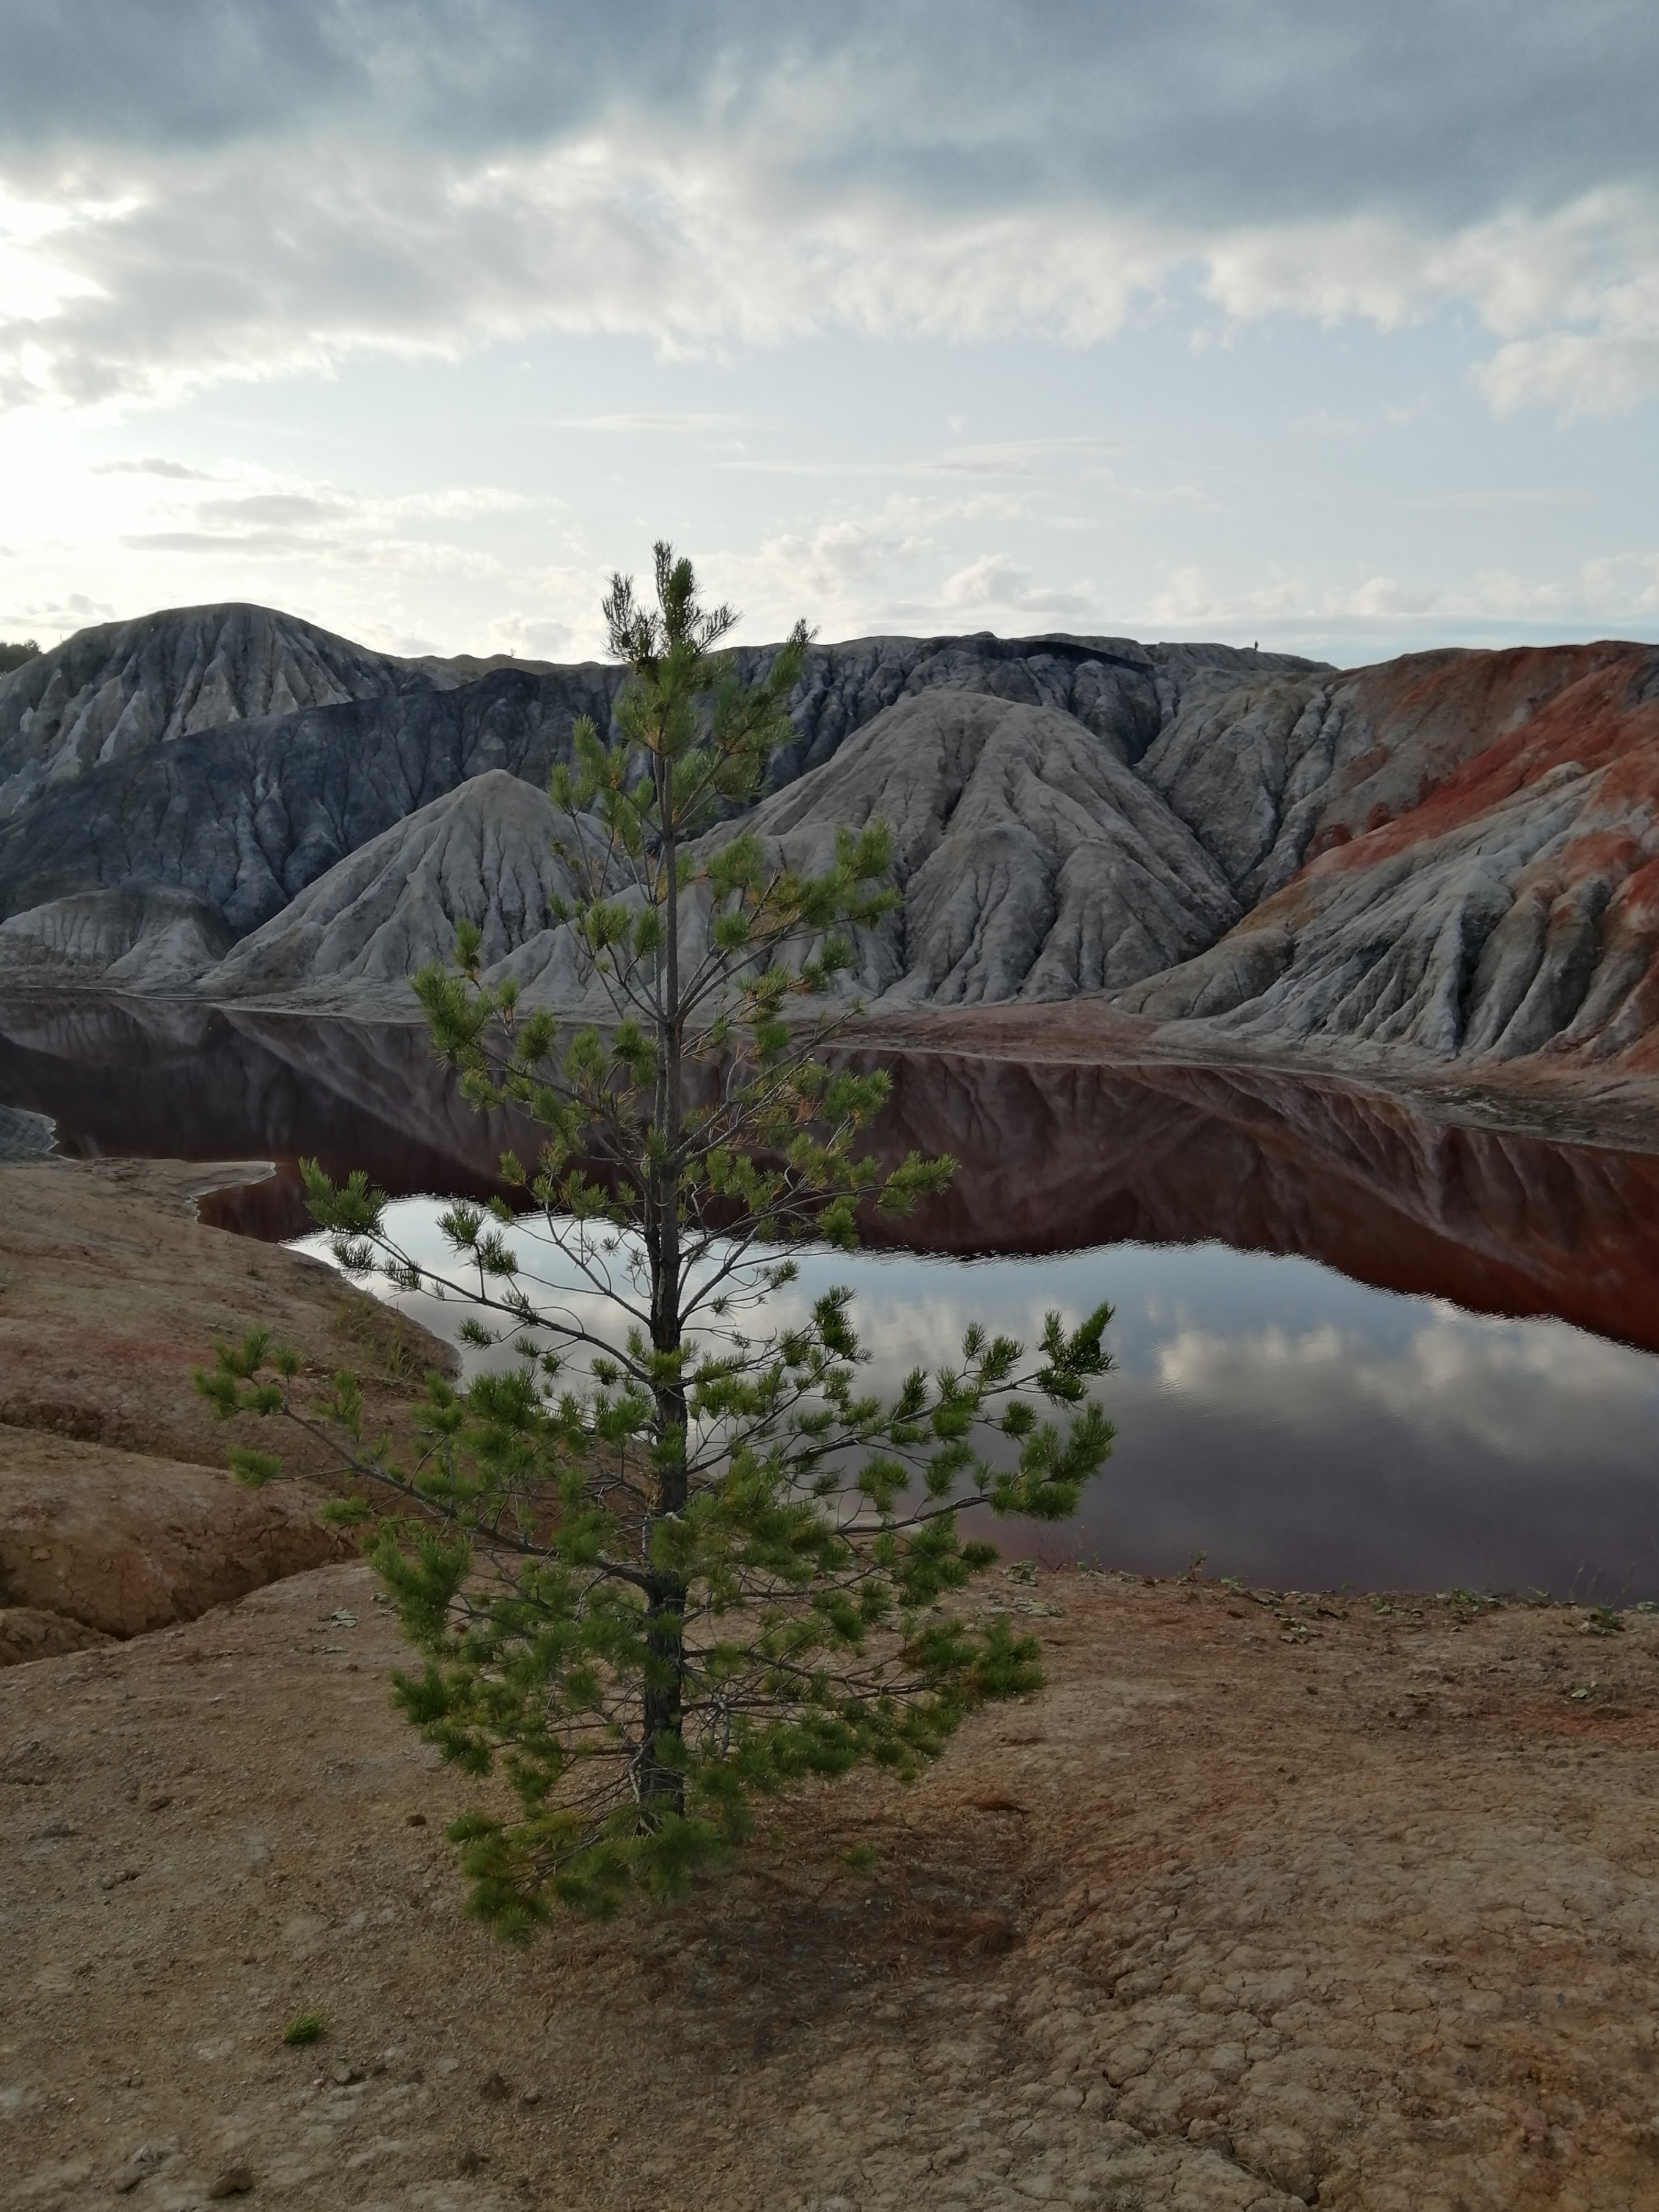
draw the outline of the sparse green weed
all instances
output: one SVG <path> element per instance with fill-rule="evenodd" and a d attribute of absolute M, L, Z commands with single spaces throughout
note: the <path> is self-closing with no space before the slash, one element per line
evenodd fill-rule
<path fill-rule="evenodd" d="M 1580 1632 L 1601 1637 L 1608 1637 L 1626 1632 L 1626 1624 L 1620 1612 L 1611 1605 L 1601 1605 L 1591 1608 L 1587 1618 L 1580 1625 Z"/>
<path fill-rule="evenodd" d="M 1502 1601 L 1492 1595 L 1462 1588 L 1455 1588 L 1449 1594 L 1446 1602 L 1454 1620 L 1461 1625 L 1475 1620 L 1486 1612 L 1501 1609 Z"/>

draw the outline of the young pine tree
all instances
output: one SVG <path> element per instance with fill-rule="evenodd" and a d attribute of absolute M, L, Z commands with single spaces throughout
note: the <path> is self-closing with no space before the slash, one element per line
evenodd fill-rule
<path fill-rule="evenodd" d="M 453 961 L 414 979 L 435 1048 L 476 1109 L 514 1108 L 537 1127 L 538 1158 L 501 1162 L 514 1203 L 452 1205 L 441 1218 L 452 1261 L 434 1268 L 402 1249 L 361 1172 L 337 1188 L 308 1163 L 309 1204 L 348 1271 L 467 1302 L 466 1340 L 515 1354 L 459 1389 L 431 1377 L 412 1462 L 364 1437 L 357 1384 L 343 1373 L 324 1403 L 301 1403 L 295 1361 L 254 1336 L 198 1380 L 222 1412 L 276 1414 L 333 1437 L 362 1492 L 342 1515 L 390 1504 L 370 1553 L 424 1666 L 396 1680 L 400 1705 L 448 1758 L 497 1785 L 455 1830 L 477 1913 L 521 1937 L 556 1904 L 605 1911 L 634 1883 L 670 1895 L 712 1854 L 744 1837 L 756 1797 L 871 1759 L 910 1775 L 976 1701 L 1029 1690 L 1038 1680 L 1036 1647 L 999 1617 L 980 1628 L 957 1595 L 996 1555 L 957 1533 L 961 1502 L 1048 1519 L 1068 1515 L 1110 1450 L 1111 1429 L 1086 1389 L 1106 1369 L 1104 1306 L 1073 1332 L 1049 1316 L 1037 1356 L 974 1326 L 949 1367 L 909 1374 L 894 1396 L 868 1389 L 848 1291 L 833 1288 L 787 1323 L 767 1308 L 798 1276 L 791 1249 L 808 1238 L 849 1248 L 864 1207 L 901 1212 L 947 1182 L 952 1164 L 915 1156 L 885 1170 L 860 1148 L 889 1083 L 825 1064 L 827 1022 L 804 1017 L 851 964 L 849 934 L 891 905 L 885 830 L 842 834 L 830 869 L 798 874 L 740 823 L 781 741 L 809 637 L 799 626 L 762 681 L 745 686 L 720 646 L 735 616 L 699 605 L 691 564 L 656 546 L 654 607 L 618 575 L 604 603 L 612 653 L 628 665 L 611 744 L 584 720 L 552 784 L 570 896 L 556 910 L 609 1018 L 571 1028 L 479 974 L 479 933 L 462 924 Z M 278 1462 L 246 1450 L 232 1455 L 245 1480 L 269 1480 Z"/>

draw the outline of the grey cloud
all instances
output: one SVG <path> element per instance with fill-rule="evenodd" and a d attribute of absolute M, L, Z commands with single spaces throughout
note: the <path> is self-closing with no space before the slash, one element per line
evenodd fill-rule
<path fill-rule="evenodd" d="M 887 191 L 941 212 L 1025 206 L 1080 196 L 1188 222 L 1283 220 L 1384 206 L 1461 224 L 1504 207 L 1555 205 L 1601 185 L 1653 176 L 1659 93 L 1659 13 L 1645 0 L 1390 0 L 1389 6 L 1334 7 L 1323 0 L 850 0 L 831 10 L 792 0 L 720 0 L 695 12 L 666 0 L 599 9 L 580 0 L 12 0 L 0 81 L 0 134 L 13 161 L 118 163 L 121 150 L 161 152 L 343 134 L 360 147 L 418 146 L 438 161 L 550 143 L 602 125 L 694 145 L 701 136 L 769 143 L 781 193 Z"/>
<path fill-rule="evenodd" d="M 210 553 L 218 556 L 313 554 L 338 549 L 335 540 L 320 527 L 348 518 L 349 509 L 339 501 L 297 493 L 264 493 L 198 501 L 190 512 L 193 526 L 127 533 L 119 541 L 125 550 L 142 553 Z"/>
<path fill-rule="evenodd" d="M 1385 324 L 1449 301 L 1472 305 L 1498 344 L 1481 374 L 1492 405 L 1623 406 L 1659 379 L 1659 292 L 1642 286 L 1659 264 L 1659 13 L 1648 0 L 1412 0 L 1334 9 L 1328 0 L 851 0 L 832 10 L 790 0 L 641 0 L 609 9 L 508 0 L 10 0 L 0 81 L 0 186 L 62 206 L 69 222 L 26 251 L 65 282 L 56 313 L 0 319 L 0 407 L 143 400 L 216 376 L 307 374 L 362 349 L 445 354 L 540 326 L 648 334 L 666 346 L 763 343 L 826 325 L 971 337 L 1016 329 L 1095 340 L 1184 265 L 1225 314 L 1368 315 Z M 1018 473 L 1022 461 L 963 454 L 934 465 L 969 474 Z"/>
<path fill-rule="evenodd" d="M 115 617 L 116 608 L 112 603 L 94 599 L 83 593 L 76 592 L 66 594 L 62 599 L 36 599 L 9 611 L 0 607 L 0 631 L 27 630 L 38 625 L 64 633 Z"/>
<path fill-rule="evenodd" d="M 149 457 L 119 460 L 94 465 L 90 472 L 95 475 L 112 475 L 129 474 L 155 477 L 173 480 L 193 482 L 211 482 L 216 480 L 210 473 L 161 458 Z"/>
<path fill-rule="evenodd" d="M 337 518 L 343 511 L 338 502 L 300 494 L 259 494 L 202 502 L 196 510 L 199 520 L 207 526 L 241 527 L 250 526 L 276 527 L 319 523 Z"/>
<path fill-rule="evenodd" d="M 374 137 L 411 129 L 450 150 L 532 138 L 592 118 L 624 92 L 650 106 L 700 105 L 729 52 L 774 53 L 795 43 L 779 12 L 750 0 L 726 0 L 715 15 L 653 0 L 606 9 L 532 0 L 11 0 L 5 32 L 6 70 L 0 81 L 0 127 L 9 145 L 48 154 L 87 145 L 173 149 L 184 139 L 201 147 L 290 133 L 302 137 L 346 116 Z"/>
<path fill-rule="evenodd" d="M 216 556 L 233 555 L 313 553 L 319 550 L 315 538 L 294 532 L 270 529 L 234 533 L 219 532 L 180 530 L 125 535 L 118 541 L 125 550 L 143 553 L 211 553 Z"/>
<path fill-rule="evenodd" d="M 307 0 L 9 0 L 4 23 L 5 70 L 0 76 L 0 131 L 10 149 L 60 150 L 86 147 L 219 143 L 299 122 L 368 96 L 373 85 L 350 33 L 352 9 Z"/>

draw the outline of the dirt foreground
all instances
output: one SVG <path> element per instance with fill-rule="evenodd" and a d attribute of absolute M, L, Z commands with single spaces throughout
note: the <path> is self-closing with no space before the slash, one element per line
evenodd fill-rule
<path fill-rule="evenodd" d="M 15 1663 L 0 1668 L 0 2203 L 60 2212 L 120 2203 L 175 2212 L 235 2197 L 289 2209 L 574 2212 L 899 2212 L 1071 2205 L 1097 2212 L 1287 2212 L 1296 2203 L 1418 2212 L 1659 2207 L 1659 1617 L 1421 1601 L 1322 1600 L 1069 1571 L 994 1576 L 986 1601 L 1012 1608 L 1043 1638 L 1048 1688 L 977 1717 L 913 1788 L 871 1777 L 781 1806 L 761 1842 L 682 1908 L 556 1929 L 527 1954 L 506 1951 L 465 1917 L 445 1826 L 468 1796 L 391 1707 L 400 1644 L 356 1561 L 285 1573 L 275 1534 L 238 1535 L 222 1448 L 187 1380 L 208 1337 L 270 1317 L 316 1367 L 368 1357 L 389 1419 L 407 1401 L 409 1346 L 322 1268 L 195 1223 L 201 1169 L 112 1164 L 0 1168 L 0 1523 L 32 1532 L 9 1551 Z M 104 1611 L 164 1588 L 189 1620 Z M 318 2044 L 286 2047 L 283 2026 L 312 2008 L 328 2021 Z M 105 1565 L 126 1544 L 144 1577 Z"/>
<path fill-rule="evenodd" d="M 465 1918 L 442 1826 L 466 1796 L 388 1706 L 398 1637 L 356 1564 L 290 1577 L 189 1625 L 0 1674 L 0 1902 L 8 1997 L 0 2025 L 0 2166 L 7 2205 L 64 2209 L 117 2201 L 180 2212 L 246 2179 L 255 2202 L 296 2207 L 796 2208 L 800 2212 L 1059 2204 L 1104 2208 L 1604 2208 L 1659 2204 L 1659 2073 L 1655 2072 L 1659 1858 L 1653 1796 L 1659 1728 L 1659 1620 L 1601 1638 L 1569 1612 L 1264 1604 L 1225 1589 L 1063 1573 L 997 1584 L 1043 1637 L 1050 1686 L 1030 1703 L 981 1715 L 918 1785 L 867 1781 L 782 1808 L 769 1838 L 687 1907 L 600 1929 L 562 1926 L 527 1954 L 506 1951 Z M 308 2007 L 330 2022 L 316 2046 L 284 2048 L 283 2025 Z"/>

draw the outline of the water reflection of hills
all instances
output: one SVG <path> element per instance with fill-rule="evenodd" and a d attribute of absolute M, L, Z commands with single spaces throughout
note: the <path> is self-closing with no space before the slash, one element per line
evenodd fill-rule
<path fill-rule="evenodd" d="M 942 1251 L 1038 1251 L 1117 1243 L 1221 1242 L 1241 1250 L 1301 1255 L 1379 1288 L 1443 1297 L 1476 1311 L 1522 1316 L 1547 1313 L 1649 1349 L 1659 1349 L 1659 1158 L 1430 1122 L 1376 1094 L 1262 1072 L 1150 1064 L 1133 1067 L 1026 1066 L 919 1054 L 899 1064 L 886 1137 L 896 1146 L 954 1153 L 964 1164 L 951 1194 L 906 1226 L 905 1243 Z"/>
<path fill-rule="evenodd" d="M 951 1151 L 962 1164 L 951 1194 L 905 1225 L 902 1242 L 927 1250 L 1036 1253 L 1127 1241 L 1162 1243 L 1215 1240 L 1243 1249 L 1306 1255 L 1382 1288 L 1441 1295 L 1478 1311 L 1555 1315 L 1605 1334 L 1659 1349 L 1659 1158 L 1426 1123 L 1377 1096 L 1261 1073 L 1150 1065 L 1133 1068 L 1001 1064 L 939 1054 L 891 1061 L 896 1088 L 880 1138 L 890 1150 Z M 360 1164 L 392 1191 L 485 1189 L 501 1144 L 523 1138 L 504 1118 L 487 1126 L 462 1103 L 418 1030 L 131 1002 L 34 999 L 0 1007 L 0 1102 L 53 1115 L 65 1152 L 215 1158 L 319 1156 L 336 1172 Z M 260 1235 L 293 1235 L 307 1225 L 292 1176 L 222 1201 L 217 1218 Z"/>
<path fill-rule="evenodd" d="M 499 1150 L 516 1134 L 502 1122 L 489 1127 L 465 1103 L 430 1054 L 423 1029 L 309 1021 L 185 1005 L 83 998 L 52 1002 L 41 998 L 0 1005 L 0 1100 L 52 1115 L 63 1152 L 84 1157 L 118 1154 L 212 1158 L 319 1157 L 336 1174 L 361 1164 L 394 1193 L 489 1188 Z M 257 1234 L 295 1234 L 310 1226 L 291 1174 L 246 1196 L 245 1218 L 226 1222 Z"/>

